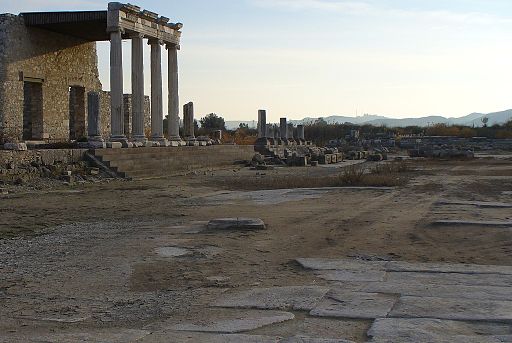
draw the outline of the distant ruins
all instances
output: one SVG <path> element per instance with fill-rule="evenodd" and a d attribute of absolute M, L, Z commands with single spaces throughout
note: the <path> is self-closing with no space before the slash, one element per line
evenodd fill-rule
<path fill-rule="evenodd" d="M 33 141 L 52 142 L 66 142 L 86 139 L 88 134 L 97 147 L 102 147 L 104 141 L 126 147 L 134 144 L 145 145 L 148 140 L 163 146 L 184 144 L 179 134 L 178 61 L 176 52 L 180 49 L 181 23 L 170 23 L 167 18 L 133 5 L 114 2 L 108 4 L 108 10 L 98 11 L 24 13 L 18 15 L 6 14 L 0 15 L 0 143 Z M 103 91 L 98 72 L 96 41 L 110 41 L 110 92 Z M 163 44 L 168 52 L 169 136 L 164 138 L 161 51 Z M 130 39 L 132 46 L 132 94 L 123 94 L 123 68 L 122 39 Z M 144 94 L 143 45 L 146 38 L 151 48 L 151 99 Z M 88 130 L 89 120 L 97 122 Z M 91 117 L 90 108 L 100 117 Z"/>

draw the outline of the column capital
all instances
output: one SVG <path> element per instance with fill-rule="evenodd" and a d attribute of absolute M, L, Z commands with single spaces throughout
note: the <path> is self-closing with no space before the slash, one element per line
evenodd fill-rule
<path fill-rule="evenodd" d="M 137 38 L 141 38 L 141 39 L 145 38 L 145 35 L 143 33 L 137 32 L 129 32 L 128 34 L 128 38 L 130 39 Z"/>
<path fill-rule="evenodd" d="M 162 45 L 164 44 L 163 40 L 155 38 L 149 38 L 148 41 L 148 45 L 153 45 L 155 44 Z"/>
<path fill-rule="evenodd" d="M 181 48 L 182 47 L 178 44 L 169 43 L 165 43 L 165 48 L 168 50 L 180 50 Z"/>

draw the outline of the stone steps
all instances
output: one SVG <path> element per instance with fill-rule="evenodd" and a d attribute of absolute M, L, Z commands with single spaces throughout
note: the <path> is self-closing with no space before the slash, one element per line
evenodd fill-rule
<path fill-rule="evenodd" d="M 165 147 L 143 148 L 119 149 L 98 149 L 93 151 L 94 156 L 102 162 L 103 164 L 122 177 L 138 179 L 169 176 L 175 174 L 187 172 L 206 168 L 226 166 L 233 164 L 237 160 L 246 160 L 251 159 L 254 153 L 254 146 L 218 145 L 215 146 L 197 147 Z"/>

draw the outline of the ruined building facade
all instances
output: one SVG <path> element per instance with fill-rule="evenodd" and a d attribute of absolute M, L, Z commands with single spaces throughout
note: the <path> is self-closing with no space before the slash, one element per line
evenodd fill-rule
<path fill-rule="evenodd" d="M 62 141 L 83 137 L 86 132 L 86 94 L 90 91 L 101 91 L 102 86 L 99 80 L 95 42 L 85 42 L 76 38 L 45 30 L 26 27 L 21 16 L 7 14 L 0 16 L 0 128 L 3 138 L 9 140 L 39 140 Z"/>
<path fill-rule="evenodd" d="M 134 99 L 130 94 L 122 95 L 122 86 L 116 77 L 116 93 L 104 92 L 99 77 L 96 41 L 109 41 L 112 36 L 111 31 L 119 30 L 121 39 L 132 39 L 134 32 L 141 30 L 140 36 L 149 39 L 164 34 L 159 44 L 169 44 L 169 38 L 179 37 L 179 32 L 170 26 L 167 19 L 148 11 L 141 11 L 137 6 L 111 3 L 108 10 L 89 12 L 65 12 L 31 13 L 18 15 L 6 14 L 0 15 L 0 143 L 27 141 L 64 142 L 79 140 L 87 138 L 87 95 L 90 91 L 99 93 L 101 118 L 100 133 L 106 140 L 113 136 L 122 136 L 131 139 L 133 117 L 140 123 L 143 116 L 143 131 L 148 137 L 151 133 L 150 98 L 139 91 L 137 97 L 138 110 L 135 118 L 132 114 Z M 111 116 L 112 108 L 122 115 Z M 180 40 L 176 38 L 173 44 L 178 44 Z M 177 89 L 172 95 L 177 99 Z M 139 136 L 141 130 L 138 123 Z"/>

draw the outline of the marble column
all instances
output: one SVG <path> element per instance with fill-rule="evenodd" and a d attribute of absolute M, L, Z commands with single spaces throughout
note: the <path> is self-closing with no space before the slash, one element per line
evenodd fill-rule
<path fill-rule="evenodd" d="M 111 98 L 111 141 L 126 141 L 126 137 L 124 133 L 124 122 L 123 99 L 123 73 L 122 50 L 122 35 L 121 30 L 118 30 L 110 32 L 110 68 Z"/>
<path fill-rule="evenodd" d="M 131 36 L 132 50 L 132 137 L 135 142 L 146 142 L 144 122 L 144 68 L 143 34 L 135 34 Z"/>
<path fill-rule="evenodd" d="M 100 105 L 99 94 L 96 92 L 89 92 L 87 96 L 88 114 L 88 139 L 96 141 L 101 139 L 100 126 L 101 126 L 100 111 Z"/>
<path fill-rule="evenodd" d="M 180 46 L 174 45 L 167 45 L 166 47 L 168 51 L 168 124 L 169 140 L 174 141 L 181 141 L 179 133 L 180 118 L 179 117 L 179 92 L 178 69 L 178 58 L 177 53 Z"/>
<path fill-rule="evenodd" d="M 288 138 L 288 130 L 287 119 L 285 118 L 280 118 L 280 137 L 281 139 L 286 141 Z"/>
<path fill-rule="evenodd" d="M 183 111 L 184 119 L 184 134 L 185 138 L 187 141 L 191 141 L 195 140 L 194 125 L 194 109 L 193 104 L 194 103 L 190 102 L 186 104 L 185 103 Z"/>
<path fill-rule="evenodd" d="M 162 82 L 161 59 L 161 49 L 162 41 L 155 39 L 149 39 L 148 43 L 151 47 L 151 128 L 152 134 L 151 139 L 156 142 L 165 143 L 166 141 L 163 134 L 163 111 Z"/>
<path fill-rule="evenodd" d="M 258 113 L 258 138 L 263 138 L 267 137 L 266 120 L 266 110 L 259 110 Z"/>

